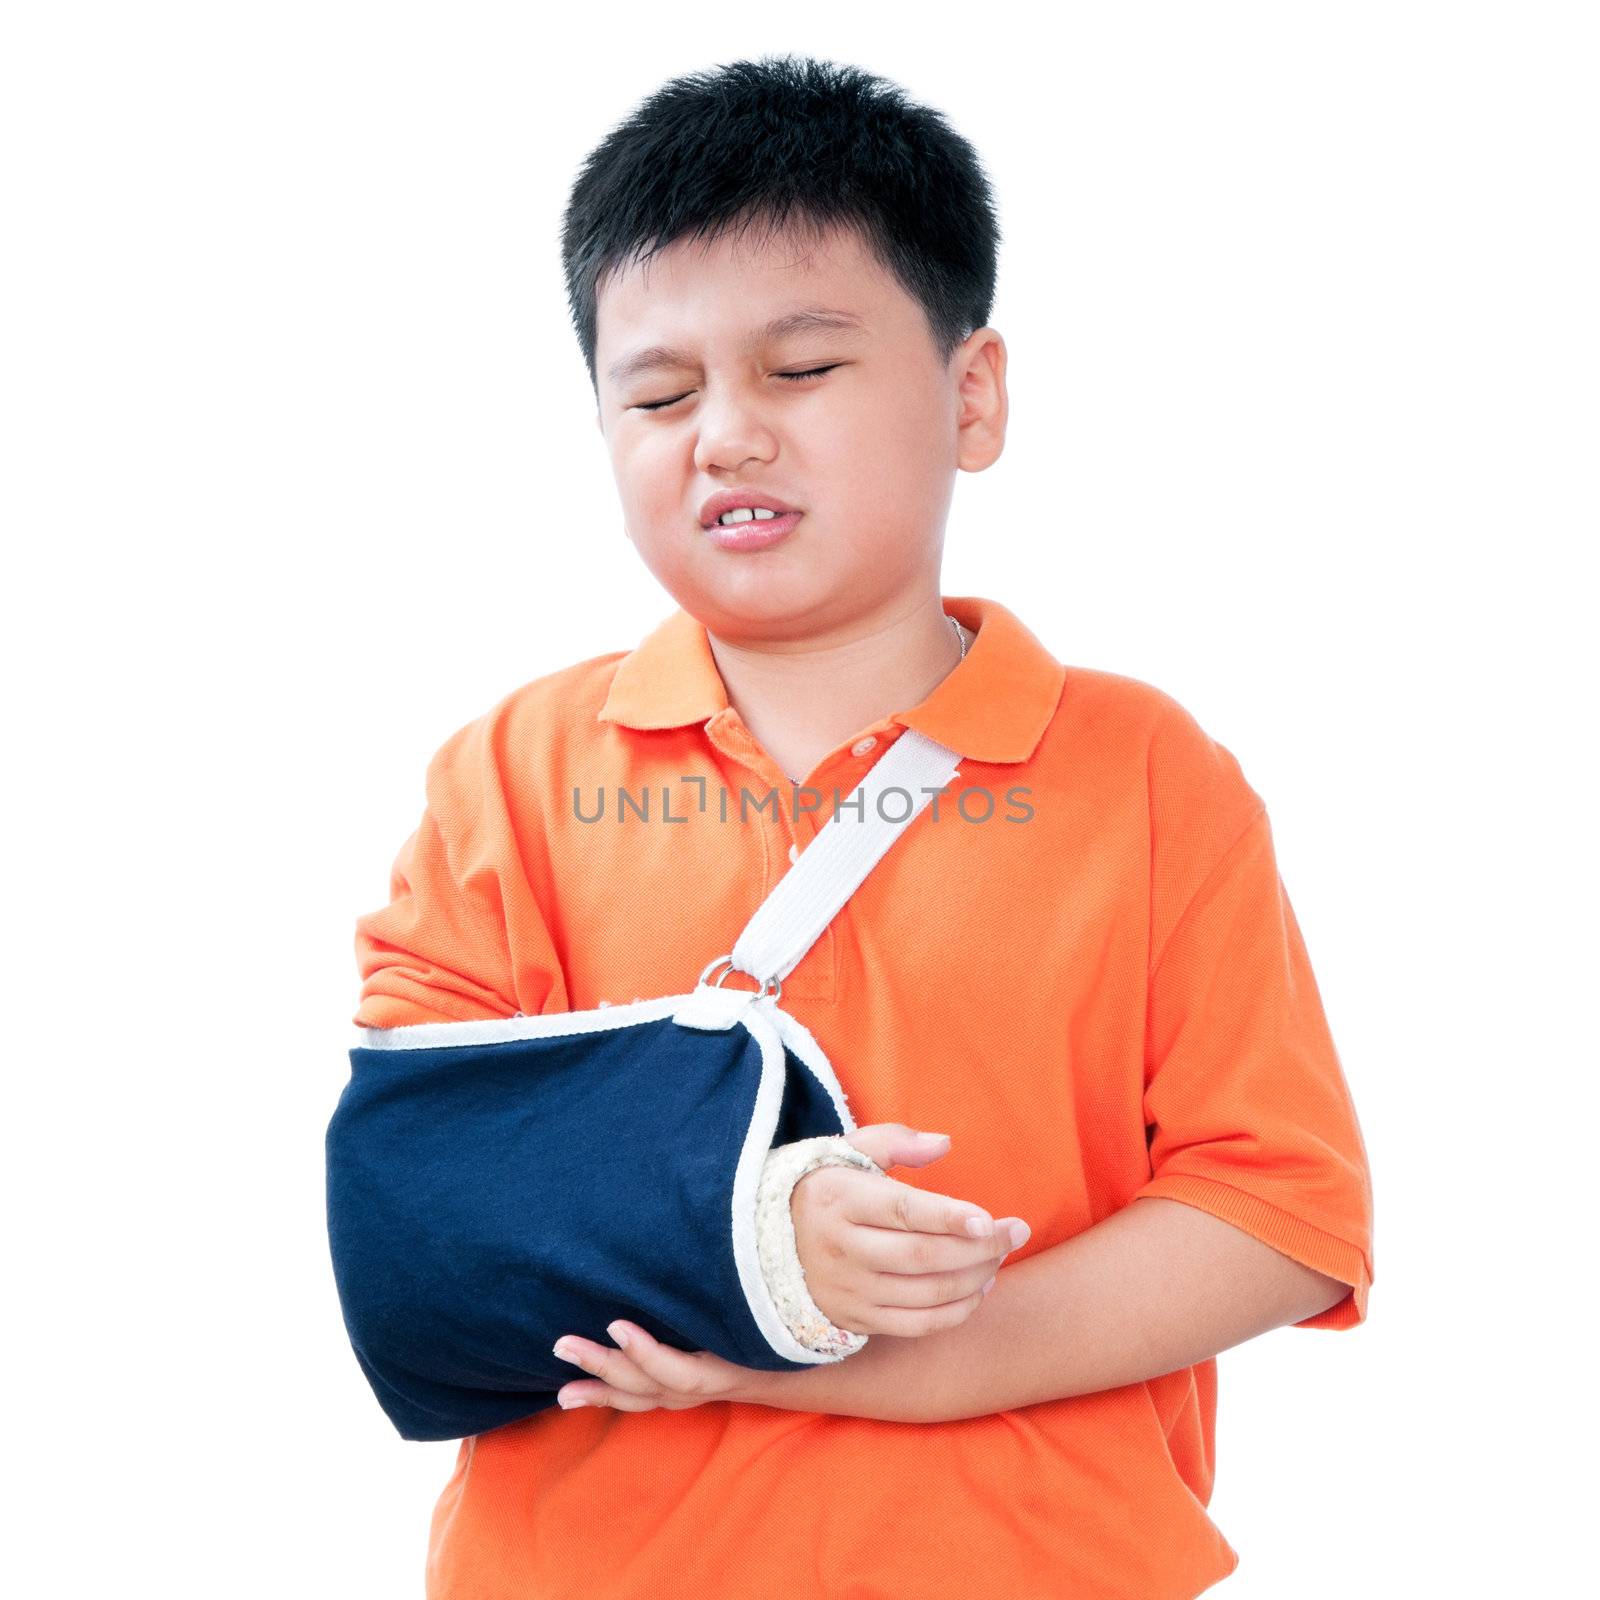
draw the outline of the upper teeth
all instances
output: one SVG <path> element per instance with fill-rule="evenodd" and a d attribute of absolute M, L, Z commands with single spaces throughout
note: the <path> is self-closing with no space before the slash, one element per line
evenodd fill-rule
<path fill-rule="evenodd" d="M 717 521 L 722 525 L 756 519 L 770 519 L 779 514 L 766 508 L 756 508 L 740 507 L 722 514 Z"/>

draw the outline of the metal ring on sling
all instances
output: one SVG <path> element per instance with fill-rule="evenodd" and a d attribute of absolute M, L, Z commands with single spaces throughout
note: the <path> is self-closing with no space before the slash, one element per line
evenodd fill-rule
<path fill-rule="evenodd" d="M 701 973 L 698 981 L 701 985 L 705 984 L 711 972 L 724 963 L 728 963 L 728 972 L 721 973 L 713 986 L 721 988 L 724 980 L 733 970 L 744 970 L 734 967 L 731 953 L 714 959 Z M 773 978 L 760 980 L 761 986 L 756 993 L 758 998 L 766 996 L 769 992 L 775 1001 L 781 998 L 781 980 Z M 756 974 L 745 974 L 754 977 Z"/>

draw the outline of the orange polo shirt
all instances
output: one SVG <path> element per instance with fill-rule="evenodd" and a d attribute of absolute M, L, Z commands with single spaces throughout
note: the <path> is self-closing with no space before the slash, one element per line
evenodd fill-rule
<path fill-rule="evenodd" d="M 760 902 L 889 743 L 913 727 L 963 754 L 957 777 L 889 851 L 783 984 L 782 1005 L 810 1029 L 834 1065 L 859 1126 L 889 1120 L 950 1133 L 947 1156 L 896 1178 L 1028 1220 L 1033 1235 L 1012 1262 L 1070 1239 L 1143 1195 L 1165 1196 L 1208 1211 L 1352 1288 L 1340 1303 L 1296 1327 L 1342 1329 L 1362 1322 L 1373 1272 L 1371 1183 L 1361 1132 L 1274 853 L 1266 811 L 1233 756 L 1162 690 L 1119 674 L 1060 664 L 1010 609 L 979 597 L 944 597 L 945 609 L 977 634 L 965 657 L 920 704 L 862 727 L 819 762 L 800 797 L 730 705 L 702 625 L 679 609 L 632 650 L 593 657 L 523 685 L 447 741 L 428 766 L 424 817 L 394 863 L 390 904 L 357 920 L 361 1027 L 553 1013 L 690 991 L 709 960 L 727 952 Z M 429 1600 L 659 1600 L 662 1595 L 971 1599 L 1180 1600 L 1231 1573 L 1239 1558 L 1210 1517 L 1217 1377 L 1215 1359 L 1148 1381 L 963 1420 L 917 1425 L 720 1402 L 686 1410 L 559 1409 L 464 1440 L 432 1520 L 426 1575 Z"/>

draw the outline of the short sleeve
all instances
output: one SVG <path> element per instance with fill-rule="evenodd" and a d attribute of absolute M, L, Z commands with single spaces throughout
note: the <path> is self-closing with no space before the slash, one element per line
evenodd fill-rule
<path fill-rule="evenodd" d="M 1343 1329 L 1363 1322 L 1373 1273 L 1371 1176 L 1363 1138 L 1296 919 L 1279 874 L 1267 812 L 1260 806 L 1201 881 L 1155 958 L 1148 991 L 1144 1103 L 1152 1177 L 1135 1195 L 1173 1198 L 1209 1211 L 1316 1271 L 1351 1285 L 1351 1293 L 1328 1309 L 1293 1326 Z"/>
<path fill-rule="evenodd" d="M 402 846 L 390 870 L 390 903 L 356 919 L 355 952 L 361 980 L 360 1003 L 352 1019 L 359 1027 L 386 1028 L 432 1022 L 488 1019 L 566 1009 L 565 987 L 549 926 L 527 883 L 496 751 L 495 722 L 482 719 L 460 730 L 434 755 L 427 769 L 425 810 L 417 828 Z"/>

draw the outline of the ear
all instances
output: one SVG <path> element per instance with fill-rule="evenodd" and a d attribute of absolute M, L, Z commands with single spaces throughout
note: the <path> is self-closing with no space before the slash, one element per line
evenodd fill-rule
<path fill-rule="evenodd" d="M 1003 451 L 1009 406 L 1006 382 L 1007 349 L 1002 334 L 987 325 L 974 331 L 952 363 L 958 376 L 960 406 L 956 466 L 967 472 L 982 471 L 994 463 Z"/>

